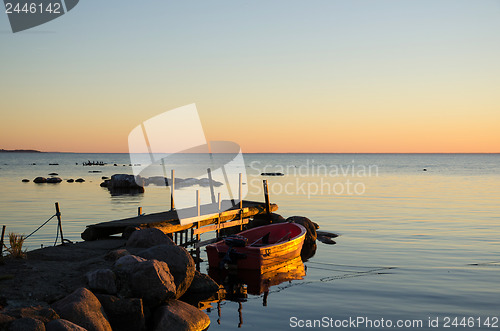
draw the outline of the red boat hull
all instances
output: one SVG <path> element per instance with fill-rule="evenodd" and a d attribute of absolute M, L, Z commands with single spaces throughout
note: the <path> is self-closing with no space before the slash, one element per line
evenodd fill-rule
<path fill-rule="evenodd" d="M 299 256 L 304 242 L 306 231 L 304 227 L 298 224 L 292 223 L 278 223 L 259 227 L 244 231 L 238 234 L 248 239 L 248 245 L 244 247 L 232 247 L 236 252 L 244 256 L 236 261 L 235 268 L 242 269 L 257 269 L 264 273 L 284 266 L 291 260 Z M 206 247 L 210 267 L 219 267 L 222 261 L 230 247 L 224 241 L 220 241 Z M 266 244 L 258 241 L 267 234 L 269 234 L 269 240 Z"/>

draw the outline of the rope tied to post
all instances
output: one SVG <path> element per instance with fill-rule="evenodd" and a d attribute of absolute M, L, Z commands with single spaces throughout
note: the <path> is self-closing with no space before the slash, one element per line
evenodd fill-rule
<path fill-rule="evenodd" d="M 39 230 L 44 226 L 51 220 L 55 217 L 58 216 L 57 213 L 53 215 L 46 221 L 35 230 L 31 233 L 25 237 L 25 239 L 29 238 L 31 236 Z M 59 215 L 60 217 L 60 213 L 59 211 Z"/>

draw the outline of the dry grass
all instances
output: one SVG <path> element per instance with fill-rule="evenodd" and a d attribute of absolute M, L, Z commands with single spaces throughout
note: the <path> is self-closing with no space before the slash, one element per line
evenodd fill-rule
<path fill-rule="evenodd" d="M 10 248 L 6 247 L 7 252 L 8 252 L 10 257 L 15 258 L 25 258 L 26 256 L 26 250 L 23 251 L 23 245 L 25 240 L 25 236 L 15 233 L 9 233 L 9 236 Z"/>

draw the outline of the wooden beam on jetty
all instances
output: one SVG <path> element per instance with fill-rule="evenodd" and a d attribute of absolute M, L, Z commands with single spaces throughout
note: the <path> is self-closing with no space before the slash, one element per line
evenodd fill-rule
<path fill-rule="evenodd" d="M 82 239 L 88 241 L 106 238 L 112 235 L 121 234 L 129 227 L 150 228 L 157 228 L 167 234 L 174 233 L 193 228 L 195 234 L 200 234 L 204 232 L 213 231 L 222 228 L 249 223 L 247 219 L 260 214 L 266 214 L 267 210 L 265 203 L 252 201 L 243 201 L 241 205 L 241 210 L 239 205 L 234 206 L 228 199 L 221 202 L 221 212 L 219 212 L 219 204 L 213 204 L 201 205 L 199 215 L 197 206 L 180 210 L 171 210 L 164 212 L 155 213 L 123 219 L 110 221 L 87 226 L 86 230 L 81 235 Z M 187 224 L 181 225 L 176 212 L 181 212 L 189 217 L 183 217 L 183 223 L 191 222 Z M 269 204 L 270 210 L 272 213 L 279 208 L 276 204 Z M 202 227 L 214 225 L 205 231 Z"/>

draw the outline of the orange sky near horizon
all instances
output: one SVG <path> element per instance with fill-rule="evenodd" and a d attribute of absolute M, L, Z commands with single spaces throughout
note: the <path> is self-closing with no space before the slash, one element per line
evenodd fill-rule
<path fill-rule="evenodd" d="M 0 56 L 0 112 L 0 148 L 67 152 L 128 153 L 128 135 L 133 128 L 148 119 L 166 111 L 192 103 L 196 104 L 207 140 L 226 140 L 238 143 L 246 153 L 500 153 L 500 38 L 500 6 L 493 1 L 473 2 L 459 0 L 413 1 L 400 2 L 381 0 L 364 2 L 362 7 L 351 1 L 285 2 L 256 2 L 244 8 L 229 1 L 224 9 L 200 2 L 195 7 L 182 3 L 162 3 L 155 13 L 126 4 L 117 14 L 115 6 L 102 5 L 101 14 L 95 13 L 93 2 L 82 2 L 67 16 L 26 32 L 0 34 L 2 49 Z M 0 29 L 9 30 L 7 15 L 0 15 Z"/>

